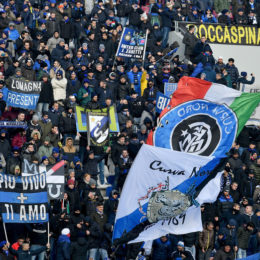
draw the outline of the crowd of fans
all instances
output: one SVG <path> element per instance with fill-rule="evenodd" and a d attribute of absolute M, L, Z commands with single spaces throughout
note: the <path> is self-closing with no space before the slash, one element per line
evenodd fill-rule
<path fill-rule="evenodd" d="M 216 203 L 201 205 L 203 231 L 180 236 L 168 235 L 153 241 L 151 250 L 141 250 L 141 244 L 121 244 L 119 239 L 112 247 L 113 225 L 122 187 L 132 163 L 140 148 L 146 141 L 149 131 L 155 127 L 158 115 L 155 110 L 157 91 L 164 92 L 164 82 L 178 82 L 182 76 L 187 75 L 226 85 L 231 88 L 240 89 L 242 84 L 254 84 L 254 75 L 248 81 L 246 71 L 240 74 L 233 58 L 219 56 L 216 61 L 205 36 L 198 39 L 194 33 L 194 26 L 190 26 L 183 39 L 185 46 L 185 60 L 180 60 L 179 55 L 164 56 L 169 52 L 168 43 L 169 32 L 174 29 L 174 21 L 188 21 L 202 23 L 246 24 L 255 25 L 259 23 L 260 2 L 254 0 L 244 1 L 240 0 L 154 1 L 136 0 L 96 1 L 90 13 L 85 11 L 92 1 L 83 1 L 0 0 L 0 120 L 26 123 L 27 128 L 0 128 L 0 171 L 9 174 L 20 175 L 23 160 L 40 165 L 53 165 L 61 160 L 65 160 L 66 187 L 63 200 L 50 201 L 50 244 L 46 248 L 48 228 L 46 224 L 6 224 L 9 245 L 6 239 L 2 223 L 0 227 L 0 259 L 44 259 L 46 252 L 51 259 L 133 259 L 149 259 L 158 260 L 169 259 L 230 260 L 258 253 L 260 248 L 260 130 L 258 126 L 245 127 L 230 152 L 230 158 L 221 179 L 221 193 Z M 121 133 L 110 133 L 110 144 L 104 148 L 88 145 L 87 134 L 76 132 L 75 105 L 91 109 L 105 108 L 115 104 Z M 13 79 L 42 81 L 42 87 L 36 111 L 22 109 L 6 106 L 8 87 Z M 121 58 L 115 56 L 124 25 L 149 34 L 146 53 L 144 61 Z"/>

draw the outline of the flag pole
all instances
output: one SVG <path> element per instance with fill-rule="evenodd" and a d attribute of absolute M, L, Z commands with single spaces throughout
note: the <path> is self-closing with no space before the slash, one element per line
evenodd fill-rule
<path fill-rule="evenodd" d="M 148 32 L 148 28 L 146 31 L 145 43 L 143 55 L 142 66 L 143 68 L 144 66 L 145 56 L 146 52 L 147 42 Z"/>
<path fill-rule="evenodd" d="M 117 49 L 113 63 L 112 68 L 114 68 L 115 63 L 118 52 L 121 45 L 121 44 L 124 34 L 126 26 L 125 28 L 124 26 L 123 30 L 119 44 Z"/>
<path fill-rule="evenodd" d="M 48 241 L 48 244 L 50 244 L 50 229 L 49 220 L 47 223 L 47 231 L 48 239 L 47 237 Z"/>
<path fill-rule="evenodd" d="M 3 221 L 3 227 L 5 235 L 5 236 L 7 243 L 9 243 L 7 234 L 6 229 L 5 223 Z"/>

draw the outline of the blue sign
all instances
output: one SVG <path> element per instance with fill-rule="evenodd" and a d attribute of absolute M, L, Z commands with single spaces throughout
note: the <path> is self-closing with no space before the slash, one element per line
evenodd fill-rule
<path fill-rule="evenodd" d="M 235 139 L 238 125 L 236 115 L 230 108 L 225 105 L 213 103 L 205 100 L 194 100 L 182 104 L 168 111 L 161 119 L 154 133 L 154 145 L 157 146 L 183 152 L 197 154 L 197 155 L 223 157 L 226 151 L 230 150 Z"/>
<path fill-rule="evenodd" d="M 145 51 L 146 41 L 146 33 L 141 32 L 143 31 L 138 32 L 132 29 L 128 28 L 124 28 L 117 51 L 116 56 L 123 57 L 139 59 L 143 59 Z"/>
<path fill-rule="evenodd" d="M 177 83 L 164 83 L 164 94 L 169 97 L 172 95 L 177 88 Z"/>
<path fill-rule="evenodd" d="M 156 111 L 157 113 L 161 113 L 164 109 L 169 103 L 170 102 L 170 98 L 167 96 L 166 96 L 160 92 L 158 90 L 156 97 Z"/>

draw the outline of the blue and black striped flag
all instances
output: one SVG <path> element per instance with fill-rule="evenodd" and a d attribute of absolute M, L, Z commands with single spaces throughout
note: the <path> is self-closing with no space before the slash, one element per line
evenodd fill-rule
<path fill-rule="evenodd" d="M 37 223 L 48 222 L 49 218 L 47 207 L 48 199 L 47 192 L 46 173 L 43 173 L 31 176 L 17 176 L 0 173 L 0 204 L 3 222 L 8 223 Z"/>

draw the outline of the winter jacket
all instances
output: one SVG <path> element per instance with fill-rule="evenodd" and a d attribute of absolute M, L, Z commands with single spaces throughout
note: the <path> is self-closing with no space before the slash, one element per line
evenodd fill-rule
<path fill-rule="evenodd" d="M 73 147 L 73 141 L 72 139 L 72 144 L 71 148 L 69 145 L 68 147 L 68 139 L 70 138 L 67 138 L 65 142 L 65 146 L 63 146 L 63 154 L 67 156 L 68 156 L 68 160 L 69 162 L 73 161 L 73 159 L 76 154 L 76 149 L 74 145 Z"/>
<path fill-rule="evenodd" d="M 88 245 L 88 249 L 99 248 L 100 242 L 102 235 L 102 233 L 99 228 L 98 224 L 93 221 L 90 217 L 86 217 L 85 220 L 85 222 L 89 223 L 89 226 L 84 226 L 84 231 L 88 230 L 90 233 L 90 234 L 86 236 L 86 238 Z"/>
<path fill-rule="evenodd" d="M 182 255 L 186 256 L 185 257 L 185 260 L 194 260 L 193 256 L 191 255 L 190 251 L 185 250 L 183 251 L 178 251 L 178 250 L 174 252 L 171 255 L 171 259 L 175 260 L 180 259 L 182 259 Z"/>
<path fill-rule="evenodd" d="M 38 249 L 25 251 L 21 250 L 15 251 L 17 250 L 12 249 L 12 247 L 9 248 L 9 249 L 11 253 L 12 254 L 16 256 L 18 260 L 31 260 L 32 258 L 32 256 L 34 256 L 46 250 L 46 246 L 44 246 Z M 60 259 L 62 259 L 61 257 Z"/>
<path fill-rule="evenodd" d="M 170 254 L 172 251 L 172 246 L 170 240 L 165 241 L 167 242 L 161 242 L 163 241 L 159 238 L 155 240 L 154 239 L 152 248 L 153 246 L 152 260 L 156 260 L 169 259 L 170 255 Z"/>
<path fill-rule="evenodd" d="M 35 81 L 36 79 L 36 74 L 34 70 L 33 71 L 33 66 L 30 66 L 30 67 L 26 65 L 22 66 L 22 76 L 26 79 L 30 81 Z"/>
<path fill-rule="evenodd" d="M 51 53 L 52 62 L 53 61 L 57 60 L 57 61 L 61 62 L 64 56 L 64 51 L 65 51 L 63 47 L 58 44 L 57 43 L 56 49 L 55 47 Z"/>
<path fill-rule="evenodd" d="M 214 260 L 234 260 L 235 258 L 234 254 L 232 250 L 228 253 L 225 252 L 223 248 L 222 248 L 218 250 L 215 255 Z"/>
<path fill-rule="evenodd" d="M 107 222 L 107 217 L 105 213 L 103 212 L 102 214 L 97 212 L 97 211 L 95 212 L 90 216 L 93 221 L 97 223 L 101 232 L 104 232 L 104 227 Z"/>
<path fill-rule="evenodd" d="M 70 238 L 68 236 L 64 235 L 60 235 L 57 242 L 57 251 L 56 258 L 60 260 L 70 260 Z"/>
<path fill-rule="evenodd" d="M 53 100 L 53 89 L 51 84 L 48 80 L 48 82 L 44 82 L 42 83 L 42 87 L 38 101 L 38 103 L 45 103 L 52 104 Z"/>
<path fill-rule="evenodd" d="M 129 25 L 135 26 L 139 26 L 141 23 L 140 15 L 144 12 L 143 11 L 141 8 L 135 9 L 131 7 L 130 11 L 129 12 Z"/>
<path fill-rule="evenodd" d="M 128 73 L 127 71 L 127 75 L 131 84 L 132 85 L 134 86 L 134 90 L 138 93 L 139 97 L 141 94 L 141 84 L 142 72 L 140 72 L 134 73 L 133 71 L 129 71 Z M 135 82 L 135 75 L 133 74 L 137 74 L 136 77 L 137 80 Z"/>
<path fill-rule="evenodd" d="M 62 100 L 66 99 L 66 92 L 67 84 L 67 80 L 64 76 L 63 78 L 59 80 L 56 77 L 51 80 L 51 84 L 53 88 L 53 93 L 54 101 Z"/>
<path fill-rule="evenodd" d="M 37 156 L 40 162 L 43 156 L 51 157 L 50 156 L 52 155 L 52 151 L 53 147 L 52 145 L 44 146 L 46 145 L 41 145 L 38 150 L 37 155 Z"/>
<path fill-rule="evenodd" d="M 187 32 L 187 34 L 186 32 L 183 38 L 183 41 L 182 41 L 185 45 L 185 55 L 192 55 L 193 53 L 194 48 L 198 40 L 198 39 L 195 35 L 190 33 L 191 32 Z"/>
<path fill-rule="evenodd" d="M 67 134 L 76 134 L 77 130 L 76 129 L 76 123 L 75 118 L 73 114 L 71 114 L 63 112 L 60 118 L 59 123 L 59 128 L 62 135 Z"/>
<path fill-rule="evenodd" d="M 172 19 L 173 21 L 175 12 L 172 10 L 171 10 L 167 7 L 166 6 L 161 14 L 162 22 L 162 27 L 167 27 L 171 28 L 172 24 L 173 24 Z"/>
<path fill-rule="evenodd" d="M 231 78 L 232 84 L 237 82 L 237 81 L 239 77 L 239 73 L 237 67 L 234 65 L 230 66 L 228 63 L 226 66 L 226 69 L 229 74 Z"/>
<path fill-rule="evenodd" d="M 249 244 L 249 240 L 252 233 L 252 231 L 250 231 L 246 228 L 242 227 L 239 227 L 237 232 L 238 246 L 240 248 L 246 250 L 248 248 Z"/>
<path fill-rule="evenodd" d="M 49 119 L 48 118 L 47 122 L 43 122 L 42 119 L 39 123 L 40 127 L 41 125 L 42 133 L 41 140 L 44 141 L 47 135 L 51 132 L 52 124 L 51 120 Z"/>
<path fill-rule="evenodd" d="M 58 31 L 59 33 L 59 25 L 57 21 L 49 20 L 47 20 L 46 24 L 47 30 L 51 36 L 52 35 L 53 35 L 55 31 Z"/>
<path fill-rule="evenodd" d="M 49 37 L 47 44 L 49 52 L 52 53 L 53 49 L 56 48 L 56 47 L 59 42 L 61 38 L 59 37 L 60 38 L 51 37 L 50 39 Z"/>
<path fill-rule="evenodd" d="M 67 98 L 72 95 L 76 94 L 77 95 L 79 91 L 80 87 L 81 89 L 81 84 L 79 80 L 78 79 L 72 80 L 71 79 L 69 80 L 68 81 L 66 92 L 66 96 Z"/>
<path fill-rule="evenodd" d="M 74 27 L 73 22 L 70 21 L 70 20 L 67 22 L 66 23 L 64 20 L 60 21 L 59 25 L 60 31 L 60 37 L 66 39 L 73 39 L 74 37 Z"/>
<path fill-rule="evenodd" d="M 78 97 L 77 97 L 79 101 L 81 106 L 86 106 L 87 104 L 91 99 L 92 88 L 88 87 L 89 88 L 81 87 L 78 92 Z M 89 96 L 83 97 L 87 92 L 89 94 L 87 95 Z"/>
<path fill-rule="evenodd" d="M 71 247 L 71 260 L 85 259 L 86 258 L 86 254 L 88 249 L 88 244 L 85 238 L 81 237 L 80 236 L 77 240 L 77 242 L 72 244 Z"/>
<path fill-rule="evenodd" d="M 17 147 L 22 148 L 23 145 L 26 141 L 26 136 L 22 136 L 21 133 L 17 133 L 13 138 L 12 143 L 12 147 Z"/>
<path fill-rule="evenodd" d="M 213 249 L 214 247 L 214 230 L 211 230 L 203 229 L 203 231 L 199 233 L 199 244 L 200 248 L 204 248 L 205 250 L 209 249 Z"/>
<path fill-rule="evenodd" d="M 228 0 L 215 0 L 214 3 L 215 10 L 217 14 L 221 12 L 225 9 L 229 10 L 230 8 L 230 4 Z"/>

